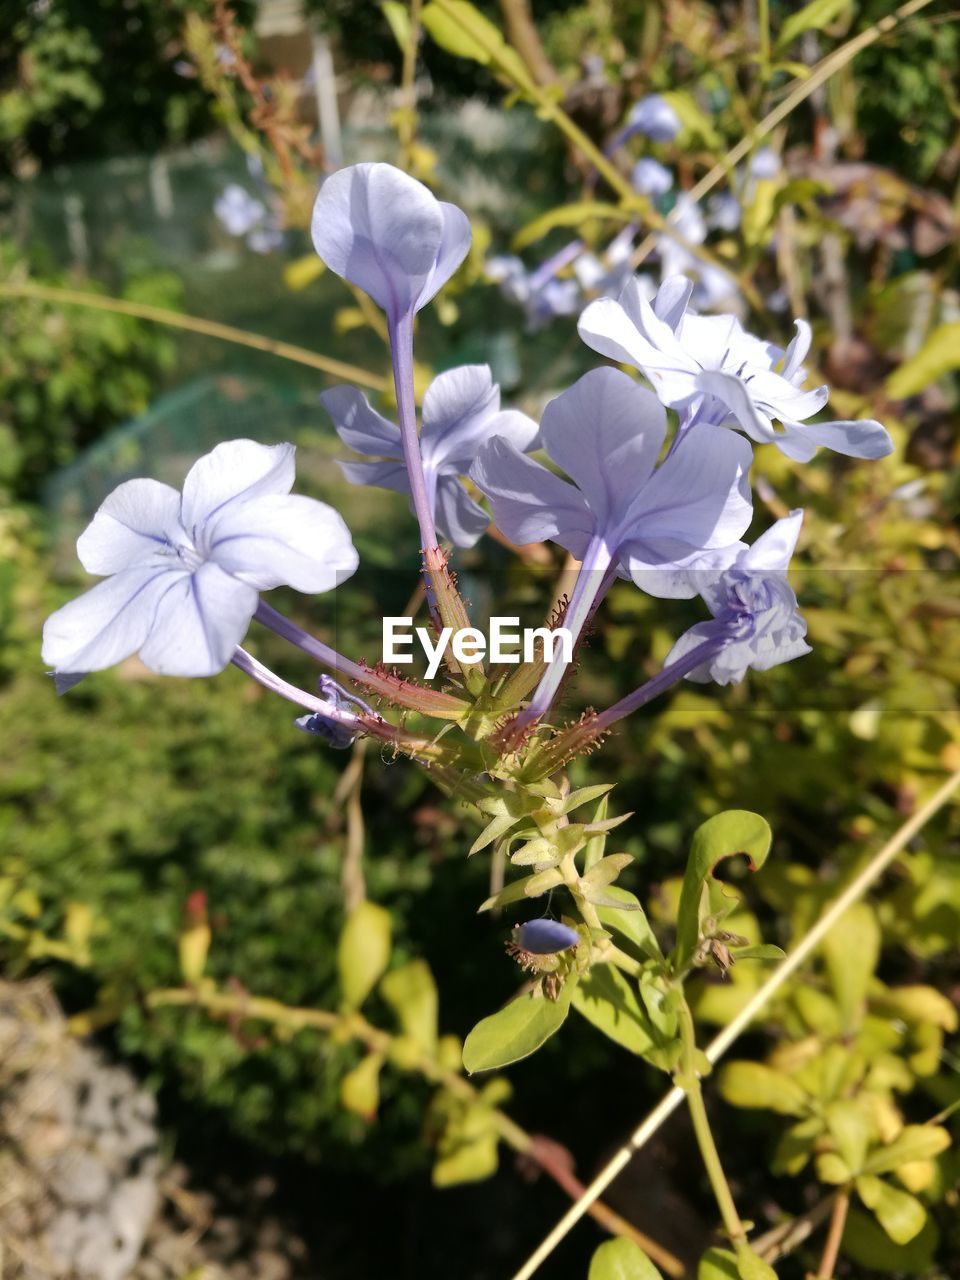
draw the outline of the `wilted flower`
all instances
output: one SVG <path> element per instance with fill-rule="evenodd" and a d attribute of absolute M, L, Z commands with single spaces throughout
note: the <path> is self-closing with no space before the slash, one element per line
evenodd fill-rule
<path fill-rule="evenodd" d="M 714 636 L 724 641 L 709 660 L 687 673 L 686 679 L 702 682 L 713 681 L 722 685 L 741 682 L 748 669 L 765 670 L 812 651 L 804 639 L 808 626 L 799 613 L 796 596 L 785 577 L 799 533 L 804 513 L 797 509 L 775 523 L 748 548 L 740 552 L 733 564 L 718 577 L 708 577 L 700 591 L 715 621 L 694 624 L 677 642 L 666 659 L 666 668 Z"/>
<path fill-rule="evenodd" d="M 258 604 L 258 592 L 285 584 L 310 594 L 330 590 L 355 571 L 358 559 L 347 528 L 338 513 L 324 503 L 290 493 L 294 480 L 294 446 L 265 446 L 246 439 L 223 443 L 195 463 L 185 479 L 182 495 L 168 485 L 146 478 L 124 482 L 109 495 L 77 543 L 83 568 L 106 579 L 49 617 L 44 628 L 42 659 L 62 675 L 106 669 L 138 651 L 143 664 L 161 674 L 196 676 L 214 675 L 226 666 L 245 634 Z"/>
<path fill-rule="evenodd" d="M 386 313 L 392 325 L 426 305 L 458 268 L 470 247 L 471 231 L 467 216 L 454 205 L 438 201 L 427 187 L 388 163 L 362 163 L 339 170 L 326 179 L 318 195 L 312 216 L 312 234 L 315 250 L 332 271 L 365 291 Z"/>
<path fill-rule="evenodd" d="M 439 531 L 460 547 L 473 546 L 489 524 L 489 516 L 468 494 L 460 479 L 468 471 L 481 445 L 496 435 L 505 438 L 521 451 L 533 447 L 538 433 L 537 423 L 518 410 L 500 410 L 500 392 L 487 365 L 465 366 L 441 373 L 428 387 L 423 402 L 420 451 L 429 504 Z M 341 440 L 355 451 L 383 460 L 375 462 L 341 462 L 341 469 L 353 484 L 369 484 L 403 493 L 410 493 L 409 477 L 403 459 L 399 429 L 373 409 L 364 395 L 355 387 L 341 386 L 322 393 L 320 400 L 331 416 Z"/>
<path fill-rule="evenodd" d="M 797 334 L 785 350 L 745 332 L 735 315 L 701 316 L 687 309 L 692 285 L 680 277 L 665 280 L 651 305 L 633 282 L 628 283 L 618 301 L 602 299 L 588 305 L 580 319 L 578 332 L 589 347 L 613 359 L 635 365 L 647 376 L 662 403 L 680 412 L 682 426 L 709 424 L 739 429 L 758 443 L 775 443 L 788 457 L 807 462 L 821 445 L 853 457 L 880 458 L 892 450 L 891 438 L 880 423 L 870 419 L 819 423 L 804 422 L 824 407 L 829 395 L 826 385 L 808 392 L 801 389 L 807 375 L 802 363 L 811 343 L 810 325 L 796 320 Z"/>

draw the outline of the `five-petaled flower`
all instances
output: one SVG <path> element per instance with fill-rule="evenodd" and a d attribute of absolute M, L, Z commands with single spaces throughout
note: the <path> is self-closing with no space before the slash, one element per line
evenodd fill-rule
<path fill-rule="evenodd" d="M 288 444 L 265 446 L 246 439 L 222 443 L 190 468 L 181 494 L 168 485 L 149 479 L 127 480 L 108 496 L 77 543 L 83 568 L 106 579 L 50 616 L 44 628 L 42 659 L 62 675 L 108 668 L 137 652 L 147 667 L 163 675 L 208 676 L 223 670 L 244 637 L 258 604 L 258 592 L 285 584 L 310 594 L 330 590 L 356 570 L 358 558 L 343 518 L 327 504 L 290 493 L 294 480 L 294 447 Z"/>
<path fill-rule="evenodd" d="M 521 411 L 500 409 L 500 392 L 487 365 L 472 365 L 449 370 L 437 376 L 425 392 L 419 444 L 427 493 L 438 531 L 459 547 L 472 547 L 489 525 L 489 516 L 469 495 L 459 477 L 466 475 L 482 444 L 498 435 L 523 452 L 535 446 L 538 425 Z M 404 463 L 399 429 L 373 409 L 364 395 L 355 387 L 341 386 L 323 393 L 320 398 L 331 417 L 342 441 L 357 452 L 381 459 L 375 462 L 340 462 L 341 469 L 353 484 L 369 484 L 403 493 L 410 493 L 408 472 Z"/>
<path fill-rule="evenodd" d="M 797 509 L 775 523 L 748 548 L 741 551 L 734 562 L 720 576 L 706 575 L 700 591 L 714 619 L 693 625 L 675 644 L 665 663 L 666 668 L 706 641 L 717 638 L 719 647 L 713 656 L 687 674 L 686 679 L 702 682 L 713 681 L 722 685 L 740 682 L 749 668 L 763 671 L 812 651 L 804 639 L 808 625 L 799 613 L 797 599 L 785 576 L 802 524 L 803 512 Z"/>
<path fill-rule="evenodd" d="M 661 401 L 681 414 L 681 433 L 691 424 L 723 426 L 740 430 L 757 443 L 774 443 L 787 457 L 808 462 L 821 445 L 852 457 L 876 459 L 892 452 L 892 441 L 881 423 L 870 419 L 813 423 L 805 422 L 827 404 L 828 387 L 803 391 L 806 372 L 802 364 L 811 343 L 811 331 L 806 321 L 796 320 L 797 333 L 785 350 L 745 332 L 735 315 L 700 316 L 688 308 L 692 285 L 680 276 L 665 280 L 651 305 L 635 282 L 627 283 L 618 301 L 601 298 L 586 308 L 579 322 L 579 333 L 588 346 L 610 358 L 636 366 L 646 375 Z"/>

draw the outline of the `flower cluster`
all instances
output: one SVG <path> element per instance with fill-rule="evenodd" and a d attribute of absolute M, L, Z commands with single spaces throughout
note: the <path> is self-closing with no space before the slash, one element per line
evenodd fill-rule
<path fill-rule="evenodd" d="M 726 684 L 806 653 L 805 626 L 785 575 L 802 526 L 800 510 L 778 521 L 750 546 L 743 540 L 754 515 L 749 478 L 754 446 L 770 443 L 794 460 L 807 461 L 823 446 L 857 458 L 880 458 L 892 448 L 884 427 L 872 420 L 815 422 L 827 399 L 827 388 L 805 389 L 810 330 L 804 321 L 786 349 L 750 334 L 733 314 L 702 316 L 691 308 L 693 285 L 685 277 L 669 276 L 654 294 L 630 274 L 618 297 L 594 300 L 580 316 L 579 334 L 594 351 L 640 371 L 649 386 L 619 368 L 597 367 L 548 403 L 540 423 L 502 404 L 488 366 L 472 365 L 440 373 L 425 391 L 419 428 L 413 384 L 413 319 L 463 261 L 471 234 L 465 214 L 389 164 L 361 164 L 332 174 L 316 199 L 313 242 L 329 268 L 369 294 L 385 311 L 393 359 L 397 424 L 380 414 L 356 387 L 336 387 L 320 397 L 343 443 L 367 460 L 341 462 L 346 479 L 408 494 L 419 526 L 429 600 L 438 625 L 467 618 L 437 538 L 473 547 L 491 521 L 514 543 L 555 542 L 581 563 L 562 621 L 577 640 L 618 576 L 654 597 L 701 598 L 711 616 L 679 637 L 659 675 L 595 717 L 598 732 L 684 677 Z M 129 480 L 108 497 L 77 545 L 84 568 L 106 579 L 47 620 L 42 653 L 64 689 L 81 676 L 135 655 L 160 674 L 211 675 L 232 663 L 308 711 L 297 724 L 340 747 L 362 732 L 377 733 L 412 752 L 442 760 L 442 749 L 386 722 L 357 693 L 325 675 L 317 697 L 282 681 L 240 647 L 252 618 L 270 626 L 337 674 L 393 703 L 450 719 L 463 719 L 470 705 L 454 695 L 412 686 L 341 656 L 259 601 L 259 593 L 284 583 L 308 594 L 328 591 L 354 572 L 358 557 L 341 517 L 324 503 L 292 495 L 294 447 L 241 440 L 220 445 L 191 468 L 181 493 L 152 480 Z M 548 718 L 565 671 L 560 660 L 537 669 L 515 707 L 513 748 L 523 741 L 522 729 Z M 663 133 L 668 115 L 650 100 L 629 127 Z M 642 180 L 652 189 L 664 176 L 647 164 Z M 541 447 L 551 466 L 531 455 Z"/>

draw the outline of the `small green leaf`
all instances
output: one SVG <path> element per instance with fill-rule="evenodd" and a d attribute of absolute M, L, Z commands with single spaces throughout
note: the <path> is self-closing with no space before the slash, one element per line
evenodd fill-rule
<path fill-rule="evenodd" d="M 906 1244 L 919 1234 L 926 1222 L 926 1210 L 919 1200 L 908 1193 L 892 1187 L 881 1179 L 872 1175 L 863 1175 L 856 1179 L 857 1192 L 863 1202 L 875 1215 L 879 1223 L 894 1242 L 901 1245 Z"/>
<path fill-rule="evenodd" d="M 521 820 L 521 816 L 507 813 L 495 816 L 483 830 L 473 843 L 468 852 L 468 857 L 475 854 L 501 838 Z"/>
<path fill-rule="evenodd" d="M 432 1054 L 436 1046 L 438 1023 L 438 998 L 436 985 L 429 967 L 424 960 L 417 959 L 387 973 L 380 983 L 380 991 L 397 1016 L 402 1032 L 413 1040 L 428 1053 Z"/>
<path fill-rule="evenodd" d="M 597 833 L 591 836 L 585 847 L 583 859 L 584 870 L 589 871 L 604 855 L 607 836 L 607 832 L 601 828 L 597 828 Z M 599 802 L 595 811 L 593 822 L 602 824 L 607 817 L 609 797 L 605 795 Z"/>
<path fill-rule="evenodd" d="M 939 1244 L 939 1233 L 933 1220 L 929 1216 L 923 1230 L 906 1245 L 896 1245 L 872 1217 L 853 1207 L 849 1213 L 842 1243 L 842 1253 L 864 1270 L 864 1274 L 884 1273 L 912 1277 L 925 1275 L 932 1264 Z"/>
<path fill-rule="evenodd" d="M 848 9 L 851 0 L 812 0 L 808 4 L 785 19 L 780 29 L 776 43 L 777 50 L 784 50 L 797 38 L 805 32 L 812 29 L 822 31 L 832 23 Z"/>
<path fill-rule="evenodd" d="M 771 1171 L 777 1174 L 787 1174 L 793 1177 L 804 1168 L 813 1152 L 816 1142 L 822 1131 L 822 1120 L 818 1117 L 812 1117 L 788 1128 L 781 1136 L 775 1149 L 771 1164 Z"/>
<path fill-rule="evenodd" d="M 697 1273 L 697 1280 L 739 1280 L 736 1255 L 727 1250 L 719 1248 L 711 1248 L 704 1253 L 699 1262 Z"/>
<path fill-rule="evenodd" d="M 357 906 L 347 918 L 338 942 L 337 963 L 344 1003 L 351 1009 L 361 1005 L 385 970 L 389 960 L 391 940 L 391 918 L 384 908 L 365 900 Z"/>
<path fill-rule="evenodd" d="M 777 1280 L 776 1273 L 770 1265 L 763 1260 L 747 1245 L 738 1246 L 736 1257 L 738 1277 L 742 1280 Z"/>
<path fill-rule="evenodd" d="M 910 1125 L 905 1127 L 893 1141 L 885 1146 L 874 1150 L 863 1164 L 863 1171 L 869 1175 L 896 1171 L 901 1165 L 934 1158 L 950 1146 L 950 1136 L 946 1128 L 930 1125 Z"/>
<path fill-rule="evenodd" d="M 786 956 L 782 948 L 772 944 L 761 944 L 742 948 L 732 948 L 732 957 L 736 962 L 753 960 L 778 961 Z"/>
<path fill-rule="evenodd" d="M 875 1125 L 865 1111 L 854 1102 L 846 1100 L 832 1103 L 827 1107 L 825 1115 L 827 1129 L 834 1141 L 840 1154 L 848 1168 L 856 1175 L 862 1170 L 869 1145 L 876 1136 Z"/>
<path fill-rule="evenodd" d="M 370 1053 L 355 1067 L 342 1078 L 340 1085 L 340 1100 L 344 1108 L 369 1122 L 375 1119 L 379 1103 L 379 1078 L 384 1059 L 383 1055 L 378 1053 Z"/>
<path fill-rule="evenodd" d="M 579 983 L 573 995 L 573 1007 L 596 1028 L 630 1052 L 642 1057 L 655 1045 L 662 1046 L 662 1038 L 651 1023 L 626 978 L 611 965 L 595 966 Z"/>
<path fill-rule="evenodd" d="M 861 902 L 849 908 L 825 937 L 822 945 L 824 958 L 832 989 L 840 1009 L 842 1030 L 853 1031 L 860 1027 L 865 1009 L 867 991 L 875 970 L 880 950 L 880 931 L 875 914 L 870 906 Z"/>
<path fill-rule="evenodd" d="M 485 1103 L 477 1103 L 464 1107 L 457 1107 L 449 1116 L 443 1133 L 438 1143 L 438 1152 L 432 1173 L 433 1186 L 444 1187 L 483 1180 L 496 1172 L 498 1164 L 498 1137 L 489 1105 Z"/>
<path fill-rule="evenodd" d="M 408 9 L 400 0 L 381 0 L 381 8 L 400 49 L 405 51 L 410 41 L 411 30 Z"/>
<path fill-rule="evenodd" d="M 586 201 L 559 206 L 537 217 L 520 229 L 513 238 L 512 247 L 518 251 L 531 245 L 558 227 L 580 227 L 585 220 L 592 218 L 600 218 L 628 224 L 635 218 L 635 212 L 626 211 L 618 206 L 594 201 Z"/>
<path fill-rule="evenodd" d="M 624 853 L 603 856 L 581 879 L 581 890 L 589 900 L 591 894 L 600 892 L 613 883 L 624 869 L 634 860 L 632 855 Z"/>
<path fill-rule="evenodd" d="M 852 1171 L 840 1155 L 833 1152 L 826 1152 L 817 1156 L 816 1163 L 816 1172 L 819 1179 L 827 1184 L 839 1185 L 849 1182 L 853 1176 Z"/>
<path fill-rule="evenodd" d="M 463 1066 L 470 1073 L 492 1070 L 522 1059 L 533 1053 L 562 1026 L 568 1014 L 577 979 L 571 978 L 564 985 L 557 1000 L 553 1001 L 534 994 L 521 995 L 499 1010 L 478 1023 L 467 1036 L 463 1050 Z"/>
<path fill-rule="evenodd" d="M 694 834 L 680 896 L 674 964 L 678 970 L 690 963 L 700 939 L 702 923 L 709 910 L 708 881 L 719 862 L 741 853 L 749 859 L 751 870 L 757 871 L 763 864 L 769 852 L 772 837 L 769 826 L 763 818 L 749 811 L 731 810 L 714 816 L 701 825 Z"/>
<path fill-rule="evenodd" d="M 757 1108 L 797 1117 L 806 1115 L 810 1109 L 810 1100 L 804 1090 L 789 1076 L 762 1063 L 749 1061 L 733 1061 L 723 1067 L 718 1078 L 718 1085 L 721 1095 L 731 1105 L 743 1108 Z"/>
<path fill-rule="evenodd" d="M 948 373 L 960 368 L 960 321 L 952 321 L 935 328 L 918 352 L 899 367 L 887 380 L 885 388 L 887 395 L 894 399 L 902 399 L 919 393 Z"/>
<path fill-rule="evenodd" d="M 442 6 L 435 2 L 427 4 L 422 11 L 421 18 L 422 24 L 434 41 L 449 53 L 475 61 L 505 74 L 517 88 L 523 88 L 531 83 L 530 75 L 522 59 L 506 42 L 498 27 L 466 0 L 449 0 Z"/>
<path fill-rule="evenodd" d="M 597 913 L 603 925 L 631 943 L 641 955 L 656 960 L 662 960 L 662 953 L 652 929 L 639 901 L 635 895 L 617 885 L 607 887 L 605 896 L 617 903 L 622 903 L 622 907 L 610 906 L 599 907 Z"/>
<path fill-rule="evenodd" d="M 662 1280 L 661 1273 L 635 1242 L 623 1236 L 606 1241 L 597 1248 L 592 1257 L 587 1280 Z"/>

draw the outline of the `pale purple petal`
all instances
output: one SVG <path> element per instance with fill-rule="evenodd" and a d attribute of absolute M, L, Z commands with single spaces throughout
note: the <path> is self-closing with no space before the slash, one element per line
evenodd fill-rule
<path fill-rule="evenodd" d="M 759 537 L 740 559 L 739 566 L 751 572 L 785 572 L 789 566 L 799 536 L 804 514 L 802 509 L 796 509 L 777 521 Z"/>
<path fill-rule="evenodd" d="M 290 444 L 267 446 L 245 439 L 223 442 L 196 462 L 185 479 L 181 504 L 181 522 L 199 548 L 203 524 L 220 511 L 228 503 L 245 501 L 270 494 L 288 494 L 295 479 L 295 447 Z"/>
<path fill-rule="evenodd" d="M 699 392 L 715 397 L 727 410 L 738 426 L 755 441 L 763 443 L 773 442 L 776 438 L 772 422 L 755 404 L 742 380 L 733 375 L 719 372 L 701 372 L 694 381 Z"/>
<path fill-rule="evenodd" d="M 424 304 L 453 270 L 446 270 L 456 253 L 465 254 L 460 223 L 448 215 L 427 187 L 389 164 L 365 163 L 344 168 L 327 178 L 318 195 L 312 216 L 312 233 L 315 250 L 332 271 L 364 290 L 394 321 Z"/>
<path fill-rule="evenodd" d="M 352 484 L 378 487 L 409 495 L 410 491 L 409 479 L 404 463 L 386 460 L 368 463 L 347 461 L 338 461 L 338 465 L 345 478 Z"/>
<path fill-rule="evenodd" d="M 173 586 L 159 597 L 148 637 L 140 649 L 140 657 L 145 665 L 159 674 L 197 677 L 217 674 L 227 666 L 234 651 L 243 639 L 258 603 L 257 590 L 226 574 L 216 563 L 203 563 L 193 574 L 179 575 Z"/>
<path fill-rule="evenodd" d="M 618 301 L 600 299 L 588 305 L 580 317 L 578 329 L 581 338 L 588 346 L 609 358 L 639 367 L 651 381 L 662 402 L 674 407 L 692 394 L 694 378 L 700 370 L 699 364 L 685 349 L 668 324 L 658 316 L 646 298 L 637 279 L 632 279 L 625 287 Z"/>
<path fill-rule="evenodd" d="M 452 476 L 442 476 L 437 480 L 436 495 L 436 523 L 438 531 L 458 547 L 464 548 L 473 547 L 490 524 L 490 515 L 470 497 L 459 478 Z"/>
<path fill-rule="evenodd" d="M 402 448 L 399 428 L 372 408 L 366 396 L 355 387 L 342 385 L 319 394 L 320 402 L 330 416 L 339 437 L 349 448 L 369 456 L 402 458 Z"/>
<path fill-rule="evenodd" d="M 801 423 L 783 420 L 784 433 L 778 436 L 776 442 L 783 453 L 798 460 L 808 460 L 820 445 L 846 456 L 873 460 L 887 456 L 893 451 L 893 442 L 888 432 L 878 421 L 864 419 L 821 423 Z"/>
<path fill-rule="evenodd" d="M 440 246 L 435 263 L 417 299 L 415 309 L 419 310 L 429 302 L 458 269 L 469 251 L 472 239 L 472 232 L 469 220 L 461 208 L 446 202 L 438 202 L 444 220 Z"/>
<path fill-rule="evenodd" d="M 490 437 L 484 425 L 499 409 L 500 392 L 487 365 L 467 365 L 441 372 L 428 386 L 423 400 L 421 444 L 422 454 L 438 468 L 446 461 L 472 460 L 481 444 Z"/>
<path fill-rule="evenodd" d="M 69 673 L 90 672 L 110 667 L 137 652 L 150 633 L 158 603 L 167 591 L 175 588 L 190 576 L 183 568 L 165 569 L 139 566 L 122 570 L 55 612 L 46 621 L 43 632 L 42 661 L 56 670 Z"/>
<path fill-rule="evenodd" d="M 711 583 L 716 581 L 724 570 L 730 567 L 747 547 L 745 543 L 738 541 L 728 546 L 690 552 L 688 544 L 677 540 L 651 538 L 628 542 L 622 546 L 620 556 L 622 569 L 640 589 L 657 598 L 688 599 L 707 592 Z"/>
<path fill-rule="evenodd" d="M 636 499 L 631 511 L 636 538 L 674 539 L 693 550 L 727 547 L 740 539 L 750 523 L 752 510 L 748 473 L 752 458 L 751 446 L 740 436 L 708 426 L 691 426 Z"/>
<path fill-rule="evenodd" d="M 803 363 L 809 350 L 812 339 L 812 331 L 808 321 L 801 319 L 795 319 L 796 334 L 789 344 L 784 354 L 781 375 L 786 379 L 790 381 L 802 373 Z"/>
<path fill-rule="evenodd" d="M 540 436 L 540 429 L 536 421 L 523 412 L 513 409 L 506 409 L 492 416 L 487 422 L 484 439 L 499 437 L 507 440 L 519 450 L 526 452 L 531 451 L 538 447 Z"/>
<path fill-rule="evenodd" d="M 209 559 L 241 582 L 263 591 L 285 584 L 301 592 L 318 593 L 332 589 L 356 571 L 358 559 L 349 530 L 338 512 L 326 504 L 301 495 L 275 495 L 240 504 L 229 504 L 207 527 L 207 552 Z"/>
<path fill-rule="evenodd" d="M 564 481 L 501 438 L 494 438 L 482 449 L 470 471 L 471 478 L 490 500 L 496 525 L 506 537 L 519 544 L 550 540 L 556 541 L 580 560 L 594 530 L 594 520 L 585 500 L 574 486 Z"/>
<path fill-rule="evenodd" d="M 180 494 L 171 487 L 151 479 L 134 479 L 119 485 L 105 500 L 77 543 L 78 556 L 83 567 L 92 574 L 108 575 L 130 567 L 167 562 L 172 554 L 171 547 L 188 542 L 179 520 Z"/>
<path fill-rule="evenodd" d="M 666 413 L 655 397 L 622 371 L 607 367 L 590 371 L 545 407 L 541 428 L 543 444 L 550 457 L 578 484 L 599 527 L 611 527 L 618 522 L 634 497 L 651 476 L 666 435 Z"/>
<path fill-rule="evenodd" d="M 678 330 L 687 310 L 693 290 L 693 282 L 684 276 L 670 276 L 663 280 L 652 303 L 653 309 L 657 317 L 667 325 L 675 334 Z"/>

